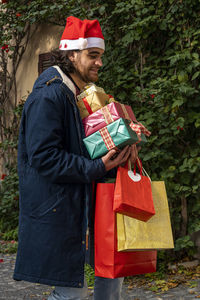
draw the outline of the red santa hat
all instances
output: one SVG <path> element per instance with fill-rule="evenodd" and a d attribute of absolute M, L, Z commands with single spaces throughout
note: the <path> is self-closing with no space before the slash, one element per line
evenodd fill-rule
<path fill-rule="evenodd" d="M 99 22 L 97 21 L 99 20 L 86 20 L 88 19 L 83 20 L 83 21 L 75 17 L 71 16 L 67 18 L 66 26 L 62 35 L 59 47 L 60 50 L 81 50 L 94 47 L 100 48 L 104 50 L 105 50 L 105 46 L 104 39 Z"/>

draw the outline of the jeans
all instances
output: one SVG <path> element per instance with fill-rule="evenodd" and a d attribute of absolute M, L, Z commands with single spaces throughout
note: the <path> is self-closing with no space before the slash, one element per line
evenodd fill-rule
<path fill-rule="evenodd" d="M 94 300 L 122 300 L 121 295 L 122 286 L 124 278 L 119 278 L 113 279 L 98 277 L 96 275 L 95 279 L 94 292 Z M 55 289 L 51 295 L 49 296 L 48 300 L 84 300 L 88 299 L 88 293 L 87 284 L 85 280 L 84 286 L 83 288 L 63 287 L 55 287 Z"/>

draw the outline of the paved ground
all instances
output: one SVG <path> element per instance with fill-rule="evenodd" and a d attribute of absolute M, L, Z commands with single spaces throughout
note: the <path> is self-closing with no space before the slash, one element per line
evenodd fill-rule
<path fill-rule="evenodd" d="M 25 282 L 17 282 L 12 280 L 12 276 L 14 267 L 15 259 L 15 255 L 4 255 L 0 253 L 0 300 L 46 300 L 51 292 L 53 288 L 47 286 Z M 168 291 L 161 294 L 156 294 L 146 289 L 145 286 L 138 288 L 131 288 L 124 284 L 123 289 L 123 299 L 126 300 L 165 300 L 179 300 L 194 299 L 200 298 L 200 279 L 195 279 L 193 284 L 193 286 L 191 282 L 189 286 L 181 284 L 176 287 L 177 288 L 169 289 Z M 90 295 L 88 300 L 92 300 L 92 290 L 90 290 Z M 105 298 L 101 300 L 106 300 Z"/>

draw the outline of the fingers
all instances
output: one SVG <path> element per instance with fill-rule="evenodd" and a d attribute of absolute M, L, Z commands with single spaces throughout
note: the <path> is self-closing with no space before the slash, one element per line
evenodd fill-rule
<path fill-rule="evenodd" d="M 127 161 L 131 153 L 131 148 L 130 146 L 126 146 L 119 154 L 117 158 L 118 158 L 119 163 L 123 163 Z"/>
<path fill-rule="evenodd" d="M 117 156 L 117 157 L 113 159 L 113 155 L 117 153 L 117 151 L 115 150 L 110 150 L 106 155 L 102 157 L 102 160 L 104 164 L 107 171 L 117 166 L 126 162 L 129 157 L 131 152 L 131 148 L 130 146 L 126 146 Z"/>
<path fill-rule="evenodd" d="M 124 148 L 122 148 L 124 149 L 120 151 L 117 158 L 118 158 L 118 160 L 124 159 L 122 158 L 128 153 L 126 152 L 130 152 L 130 146 L 128 145 Z"/>
<path fill-rule="evenodd" d="M 123 167 L 124 167 L 127 162 L 130 158 L 131 152 L 131 147 L 129 147 L 128 151 L 126 151 L 125 155 L 123 157 L 120 161 L 122 161 L 118 164 Z"/>
<path fill-rule="evenodd" d="M 138 152 L 141 148 L 142 147 L 138 147 L 134 144 L 130 146 L 129 145 L 127 146 L 122 150 L 118 153 L 117 150 L 110 150 L 106 155 L 102 157 L 102 160 L 104 164 L 107 171 L 111 169 L 120 165 L 124 165 L 125 162 L 130 158 L 132 164 L 135 163 L 136 160 L 138 156 Z"/>
<path fill-rule="evenodd" d="M 136 145 L 134 144 L 132 145 L 131 146 L 131 152 L 130 159 L 132 164 L 135 163 L 136 160 L 138 156 L 138 149 Z M 140 151 L 140 148 L 139 149 Z"/>
<path fill-rule="evenodd" d="M 109 151 L 105 156 L 105 158 L 109 160 L 110 159 L 117 153 L 117 150 L 113 149 Z"/>
<path fill-rule="evenodd" d="M 122 165 L 127 161 L 130 156 L 131 151 L 130 146 L 126 146 L 118 155 L 113 161 L 113 162 L 115 165 L 115 167 L 121 165 Z"/>

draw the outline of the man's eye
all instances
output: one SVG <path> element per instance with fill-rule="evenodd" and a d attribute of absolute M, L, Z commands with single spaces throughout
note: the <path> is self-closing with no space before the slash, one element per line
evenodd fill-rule
<path fill-rule="evenodd" d="M 90 58 L 93 59 L 97 59 L 97 56 L 90 55 Z"/>

